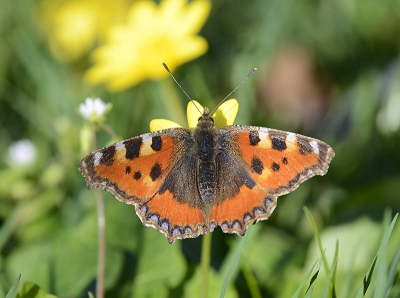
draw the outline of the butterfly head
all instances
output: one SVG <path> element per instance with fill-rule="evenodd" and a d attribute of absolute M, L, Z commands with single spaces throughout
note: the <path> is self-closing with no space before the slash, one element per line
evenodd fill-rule
<path fill-rule="evenodd" d="M 206 107 L 204 107 L 204 111 L 201 117 L 198 118 L 199 125 L 202 122 L 214 123 L 214 121 L 212 117 L 210 115 L 210 110 Z"/>
<path fill-rule="evenodd" d="M 210 110 L 206 107 L 204 107 L 204 111 L 201 117 L 198 118 L 197 129 L 200 130 L 213 130 L 214 127 L 215 129 L 214 120 L 210 115 Z"/>

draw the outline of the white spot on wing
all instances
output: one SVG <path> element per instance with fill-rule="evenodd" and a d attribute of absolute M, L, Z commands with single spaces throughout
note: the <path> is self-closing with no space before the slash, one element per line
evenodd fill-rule
<path fill-rule="evenodd" d="M 267 148 L 271 148 L 271 143 L 268 137 L 269 136 L 268 129 L 264 128 L 262 129 L 264 130 L 257 132 L 259 133 L 259 137 L 261 141 L 260 141 L 258 145 L 262 148 L 269 149 Z"/>
<path fill-rule="evenodd" d="M 118 142 L 114 145 L 116 149 L 120 148 L 121 147 L 125 147 L 124 143 L 123 142 L 125 141 L 122 141 Z"/>
<path fill-rule="evenodd" d="M 261 131 L 260 129 L 259 133 L 258 131 L 260 139 L 266 138 L 268 135 L 268 130 L 269 129 L 265 128 Z"/>
<path fill-rule="evenodd" d="M 319 154 L 319 146 L 317 141 L 311 141 L 310 144 L 313 149 L 313 151 L 317 154 Z"/>
<path fill-rule="evenodd" d="M 296 139 L 296 134 L 292 133 L 288 133 L 287 138 L 286 136 L 286 140 L 291 141 L 289 142 L 294 142 Z"/>
<path fill-rule="evenodd" d="M 100 162 L 100 160 L 103 155 L 101 152 L 96 152 L 94 156 L 94 167 L 96 167 Z"/>

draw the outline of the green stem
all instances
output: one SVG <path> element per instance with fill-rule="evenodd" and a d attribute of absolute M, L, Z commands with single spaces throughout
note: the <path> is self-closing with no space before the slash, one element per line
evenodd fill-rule
<path fill-rule="evenodd" d="M 105 290 L 105 274 L 106 252 L 106 223 L 104 207 L 104 202 L 103 195 L 100 189 L 95 189 L 95 193 L 97 209 L 98 225 L 98 258 L 96 292 L 96 298 L 103 298 Z M 95 131 L 93 131 L 93 136 L 94 148 L 97 149 L 98 147 L 97 136 Z"/>
<path fill-rule="evenodd" d="M 208 288 L 208 276 L 210 263 L 211 249 L 212 235 L 213 234 L 210 233 L 203 235 L 202 243 L 201 262 L 202 278 L 201 297 L 203 298 L 207 298 Z"/>
<path fill-rule="evenodd" d="M 103 298 L 104 296 L 105 273 L 106 253 L 106 235 L 105 230 L 106 224 L 104 208 L 104 202 L 101 190 L 96 188 L 95 193 L 97 206 L 98 222 L 98 264 L 97 275 L 96 294 L 96 298 Z"/>

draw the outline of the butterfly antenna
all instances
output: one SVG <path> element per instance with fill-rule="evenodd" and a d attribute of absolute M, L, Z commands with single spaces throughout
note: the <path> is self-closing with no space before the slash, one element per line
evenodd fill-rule
<path fill-rule="evenodd" d="M 203 114 L 200 109 L 190 97 L 180 84 L 178 82 L 166 64 L 167 63 L 162 62 L 162 64 L 166 70 L 171 76 L 175 82 L 179 87 L 185 95 L 186 95 L 190 102 L 192 102 L 196 108 L 199 112 L 201 114 Z"/>
<path fill-rule="evenodd" d="M 213 110 L 210 114 L 212 115 L 219 106 L 230 96 L 242 85 L 245 81 L 257 71 L 257 68 L 253 68 L 253 70 L 240 82 L 238 86 L 231 91 L 225 98 L 220 101 L 220 102 Z"/>

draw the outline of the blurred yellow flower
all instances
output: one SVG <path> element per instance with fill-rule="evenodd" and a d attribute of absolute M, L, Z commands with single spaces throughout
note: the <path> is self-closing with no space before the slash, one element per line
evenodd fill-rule
<path fill-rule="evenodd" d="M 112 91 L 120 91 L 130 87 L 146 79 L 159 79 L 169 76 L 160 62 L 165 61 L 172 72 L 178 66 L 196 58 L 205 53 L 209 46 L 205 39 L 197 34 L 206 21 L 211 8 L 211 2 L 207 0 L 196 0 L 189 3 L 185 0 L 162 0 L 159 6 L 151 1 L 138 1 L 133 4 L 127 16 L 127 23 L 122 26 L 117 26 L 111 31 L 106 44 L 95 50 L 92 57 L 96 64 L 86 72 L 86 79 L 92 84 L 106 83 L 107 88 Z"/>
<path fill-rule="evenodd" d="M 113 1 L 107 0 L 46 0 L 39 2 L 37 8 L 38 20 L 42 28 L 47 35 L 48 40 L 51 52 L 55 58 L 63 62 L 72 62 L 81 58 L 90 51 L 98 40 L 103 38 L 108 27 L 116 23 L 124 21 L 129 4 L 128 0 L 117 0 Z"/>
<path fill-rule="evenodd" d="M 216 110 L 212 115 L 214 122 L 215 126 L 218 128 L 229 125 L 233 125 L 235 119 L 238 111 L 239 105 L 236 99 L 229 99 L 219 106 Z M 188 127 L 193 130 L 197 125 L 199 117 L 200 117 L 204 110 L 204 108 L 201 104 L 194 100 L 188 103 L 187 108 L 187 113 Z M 164 119 L 153 119 L 150 123 L 150 131 L 152 132 L 164 129 L 177 127 L 181 127 L 180 125 L 172 121 Z"/>

